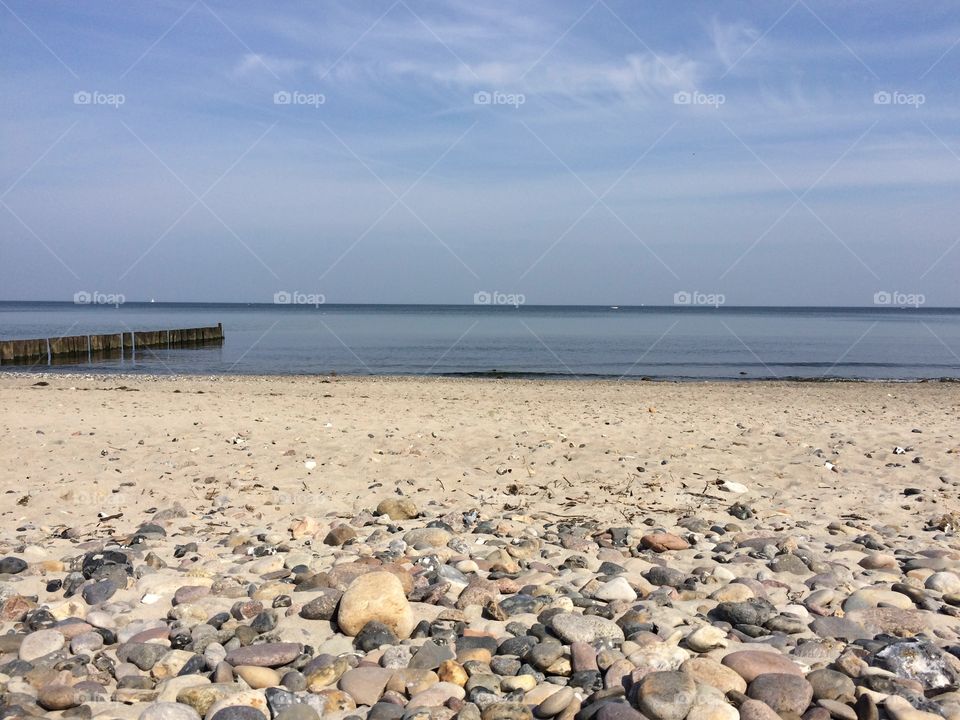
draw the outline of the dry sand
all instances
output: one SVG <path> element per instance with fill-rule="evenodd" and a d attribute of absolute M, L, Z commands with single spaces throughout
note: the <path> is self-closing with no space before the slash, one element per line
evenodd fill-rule
<path fill-rule="evenodd" d="M 142 510 L 179 501 L 192 510 L 232 507 L 239 516 L 272 521 L 282 516 L 352 514 L 396 490 L 425 505 L 435 498 L 464 507 L 519 509 L 621 522 L 653 517 L 666 522 L 692 510 L 721 517 L 735 498 L 749 503 L 761 516 L 779 513 L 819 524 L 852 513 L 895 524 L 920 525 L 934 512 L 956 509 L 957 490 L 950 480 L 960 479 L 960 384 L 805 383 L 676 383 L 354 378 L 159 378 L 0 375 L 0 474 L 6 499 L 2 511 L 5 530 L 21 525 L 96 527 L 96 512 L 126 514 L 109 525 L 127 532 L 143 519 Z M 749 492 L 736 498 L 717 487 L 722 480 L 744 484 Z M 907 487 L 924 491 L 904 498 Z"/>

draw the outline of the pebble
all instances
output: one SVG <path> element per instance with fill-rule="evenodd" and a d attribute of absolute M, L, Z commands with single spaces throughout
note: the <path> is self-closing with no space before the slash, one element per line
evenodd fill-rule
<path fill-rule="evenodd" d="M 148 706 L 139 716 L 137 720 L 200 720 L 201 716 L 192 708 L 184 704 L 173 702 L 158 702 Z"/>
<path fill-rule="evenodd" d="M 261 689 L 269 687 L 274 687 L 280 684 L 281 677 L 280 673 L 275 670 L 268 667 L 262 667 L 254 665 L 240 665 L 233 668 L 234 672 L 238 676 L 253 689 Z"/>
<path fill-rule="evenodd" d="M 302 649 L 300 645 L 293 643 L 263 643 L 245 647 L 241 647 L 231 651 L 225 656 L 225 661 L 232 666 L 246 665 L 272 668 L 286 665 L 298 657 Z"/>
<path fill-rule="evenodd" d="M 923 585 L 927 589 L 944 594 L 956 594 L 960 593 L 960 578 L 955 573 L 943 571 L 936 572 L 927 577 Z"/>
<path fill-rule="evenodd" d="M 42 686 L 37 695 L 37 702 L 44 710 L 55 711 L 66 710 L 80 705 L 83 700 L 83 695 L 73 687 L 69 685 L 57 683 L 49 683 Z"/>
<path fill-rule="evenodd" d="M 813 689 L 810 683 L 803 677 L 797 674 L 765 673 L 758 676 L 749 683 L 748 696 L 753 699 L 763 702 L 779 714 L 784 715 L 801 715 L 810 704 L 813 698 Z"/>
<path fill-rule="evenodd" d="M 52 629 L 36 630 L 25 637 L 19 645 L 18 656 L 20 660 L 31 662 L 62 649 L 66 643 L 66 637 L 57 630 Z"/>
<path fill-rule="evenodd" d="M 810 672 L 805 679 L 810 683 L 813 691 L 813 697 L 819 700 L 824 699 L 843 702 L 853 702 L 855 698 L 855 685 L 852 679 L 845 674 L 828 668 L 821 668 Z"/>
<path fill-rule="evenodd" d="M 532 720 L 532 712 L 526 705 L 514 702 L 494 702 L 487 706 L 483 711 L 481 715 L 481 720 Z"/>
<path fill-rule="evenodd" d="M 784 720 L 772 708 L 761 701 L 752 699 L 747 699 L 739 705 L 738 711 L 739 711 L 740 720 Z"/>
<path fill-rule="evenodd" d="M 803 675 L 800 667 L 787 657 L 777 652 L 772 652 L 748 650 L 744 650 L 727 654 L 721 661 L 723 665 L 729 667 L 742 677 L 745 681 L 749 683 L 762 674 L 769 673 Z"/>
<path fill-rule="evenodd" d="M 686 660 L 680 667 L 680 671 L 689 675 L 697 682 L 718 689 L 726 694 L 732 692 L 745 693 L 748 686 L 747 682 L 742 676 L 732 669 L 709 657 L 703 656 Z"/>
<path fill-rule="evenodd" d="M 23 572 L 28 566 L 27 562 L 20 558 L 11 556 L 8 556 L 0 559 L 0 575 L 15 575 Z"/>
<path fill-rule="evenodd" d="M 674 550 L 684 550 L 690 547 L 689 543 L 682 538 L 672 533 L 661 532 L 644 535 L 641 539 L 641 546 L 657 553 L 661 553 Z"/>
<path fill-rule="evenodd" d="M 621 576 L 602 584 L 594 593 L 595 598 L 606 602 L 617 601 L 631 602 L 637 599 L 637 593 L 631 586 L 629 582 L 626 578 Z"/>
<path fill-rule="evenodd" d="M 412 500 L 408 498 L 389 498 L 381 501 L 377 506 L 375 513 L 378 515 L 385 515 L 395 521 L 410 520 L 419 516 L 419 510 L 416 503 Z"/>
<path fill-rule="evenodd" d="M 356 636 L 369 621 L 383 622 L 399 639 L 409 638 L 415 625 L 413 613 L 400 581 L 395 575 L 387 572 L 371 572 L 356 578 L 349 586 L 340 600 L 337 616 L 337 623 L 341 631 L 348 635 Z"/>
<path fill-rule="evenodd" d="M 611 641 L 621 644 L 624 640 L 624 634 L 622 629 L 613 621 L 594 615 L 584 615 L 573 613 L 558 613 L 550 618 L 550 628 L 566 643 L 581 642 L 591 644 L 596 642 Z"/>
<path fill-rule="evenodd" d="M 337 607 L 343 594 L 340 590 L 333 588 L 324 588 L 315 596 L 304 604 L 300 610 L 300 616 L 305 619 L 314 620 L 330 620 L 334 618 L 336 614 Z"/>
<path fill-rule="evenodd" d="M 315 709 L 304 703 L 300 703 L 291 706 L 281 711 L 274 716 L 274 720 L 320 720 L 320 715 Z M 397 709 L 402 711 L 402 708 Z"/>
<path fill-rule="evenodd" d="M 686 645 L 697 653 L 704 653 L 716 648 L 728 646 L 727 633 L 722 629 L 712 625 L 705 625 L 696 629 L 685 638 Z"/>
<path fill-rule="evenodd" d="M 567 686 L 558 690 L 543 700 L 534 708 L 533 713 L 537 718 L 551 718 L 558 715 L 568 707 L 574 699 L 575 693 L 573 687 Z"/>
<path fill-rule="evenodd" d="M 464 688 L 455 684 L 443 682 L 436 682 L 431 686 L 413 694 L 406 706 L 408 712 L 420 708 L 438 707 L 447 704 L 451 699 L 462 700 L 465 696 Z"/>
<path fill-rule="evenodd" d="M 383 693 L 387 684 L 394 672 L 386 668 L 374 667 L 359 667 L 349 670 L 343 674 L 339 680 L 338 687 L 352 697 L 357 705 L 373 706 L 379 700 Z"/>
<path fill-rule="evenodd" d="M 696 685 L 690 675 L 682 672 L 671 672 L 653 672 L 646 675 L 640 683 L 637 693 L 637 708 L 651 720 L 683 720 L 694 704 L 696 697 Z"/>

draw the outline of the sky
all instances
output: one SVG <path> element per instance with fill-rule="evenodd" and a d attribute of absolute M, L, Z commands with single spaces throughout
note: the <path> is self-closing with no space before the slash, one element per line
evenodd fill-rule
<path fill-rule="evenodd" d="M 78 293 L 122 294 L 127 300 L 270 302 L 280 293 L 338 302 L 470 304 L 476 297 L 519 298 L 530 304 L 670 305 L 680 298 L 722 297 L 731 305 L 871 305 L 899 297 L 919 298 L 928 306 L 960 306 L 960 11 L 951 0 L 904 5 L 900 0 L 695 0 L 679 3 L 613 0 L 249 2 L 245 0 L 65 1 L 0 0 L 0 300 L 70 300 Z"/>

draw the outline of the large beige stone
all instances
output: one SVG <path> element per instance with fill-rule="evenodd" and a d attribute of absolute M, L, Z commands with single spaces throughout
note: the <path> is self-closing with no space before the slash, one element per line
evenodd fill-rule
<path fill-rule="evenodd" d="M 415 618 L 411 607 L 405 596 L 401 582 L 393 573 L 378 571 L 361 575 L 353 580 L 341 599 L 336 622 L 346 635 L 355 636 L 369 621 L 378 621 L 386 625 L 401 639 L 409 638 L 415 625 Z"/>

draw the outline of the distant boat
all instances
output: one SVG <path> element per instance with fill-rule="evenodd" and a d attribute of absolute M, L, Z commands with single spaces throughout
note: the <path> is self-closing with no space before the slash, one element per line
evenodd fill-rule
<path fill-rule="evenodd" d="M 156 301 L 155 299 L 151 298 L 150 303 L 155 303 Z"/>
<path fill-rule="evenodd" d="M 618 310 L 619 308 L 619 306 L 610 306 L 610 309 L 614 310 Z"/>

